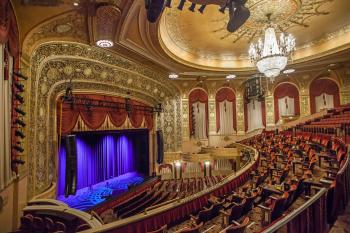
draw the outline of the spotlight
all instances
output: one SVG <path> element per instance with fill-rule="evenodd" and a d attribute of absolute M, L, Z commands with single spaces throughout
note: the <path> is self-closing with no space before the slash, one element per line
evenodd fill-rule
<path fill-rule="evenodd" d="M 190 11 L 194 12 L 196 5 L 196 3 L 192 3 L 190 7 L 189 8 Z"/>
<path fill-rule="evenodd" d="M 187 0 L 181 0 L 177 8 L 180 10 L 183 10 L 184 5 L 186 1 Z"/>
<path fill-rule="evenodd" d="M 166 7 L 171 8 L 171 0 L 167 0 L 165 4 Z"/>
<path fill-rule="evenodd" d="M 15 164 L 20 164 L 22 165 L 26 162 L 20 159 L 15 159 L 11 161 L 11 162 Z"/>
<path fill-rule="evenodd" d="M 14 123 L 19 125 L 23 127 L 27 126 L 26 125 L 25 122 L 21 121 L 23 120 L 17 119 L 16 119 Z"/>
<path fill-rule="evenodd" d="M 29 79 L 27 77 L 23 75 L 18 71 L 19 72 L 13 72 L 14 75 L 25 80 Z"/>
<path fill-rule="evenodd" d="M 19 137 L 23 139 L 25 138 L 25 136 L 21 131 L 17 130 L 15 130 L 15 136 Z"/>
<path fill-rule="evenodd" d="M 20 83 L 16 83 L 14 84 L 16 88 L 17 88 L 19 92 L 24 92 L 24 85 Z"/>
<path fill-rule="evenodd" d="M 206 7 L 206 5 L 201 5 L 201 6 L 198 10 L 202 15 Z"/>
<path fill-rule="evenodd" d="M 15 108 L 15 111 L 20 114 L 24 116 L 25 116 L 26 113 L 21 109 L 19 108 Z"/>
<path fill-rule="evenodd" d="M 12 147 L 17 151 L 22 153 L 23 151 L 24 153 L 24 149 L 21 147 L 16 145 Z"/>
<path fill-rule="evenodd" d="M 20 95 L 16 93 L 17 94 L 14 94 L 16 100 L 18 100 L 22 105 L 24 102 L 24 98 Z"/>

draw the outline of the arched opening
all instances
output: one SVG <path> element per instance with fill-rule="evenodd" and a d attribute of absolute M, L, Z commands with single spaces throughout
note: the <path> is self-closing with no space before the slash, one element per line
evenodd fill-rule
<path fill-rule="evenodd" d="M 275 118 L 275 122 L 279 121 L 281 117 L 288 117 L 293 116 L 300 115 L 300 109 L 299 92 L 297 88 L 293 84 L 289 83 L 282 83 L 277 86 L 274 91 L 274 104 Z"/>
<path fill-rule="evenodd" d="M 320 78 L 312 81 L 310 85 L 310 104 L 311 112 L 312 114 L 320 111 L 327 108 L 332 108 L 340 106 L 340 103 L 339 88 L 336 82 L 330 79 L 324 78 Z"/>

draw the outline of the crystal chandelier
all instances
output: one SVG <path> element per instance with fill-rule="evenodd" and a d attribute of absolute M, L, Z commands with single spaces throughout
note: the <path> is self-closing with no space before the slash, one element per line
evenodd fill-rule
<path fill-rule="evenodd" d="M 257 43 L 251 43 L 249 50 L 249 55 L 252 62 L 256 64 L 258 70 L 273 81 L 287 65 L 289 55 L 295 50 L 295 38 L 290 33 L 287 37 L 282 32 L 278 41 L 277 39 L 274 27 L 273 28 L 270 24 L 265 31 L 264 41 L 260 38 Z"/>

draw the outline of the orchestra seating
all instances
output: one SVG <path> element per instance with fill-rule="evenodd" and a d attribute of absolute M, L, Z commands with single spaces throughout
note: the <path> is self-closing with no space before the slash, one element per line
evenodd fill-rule
<path fill-rule="evenodd" d="M 154 220 L 151 227 L 144 227 L 149 232 L 198 232 L 202 233 L 211 232 L 245 232 L 248 228 L 250 232 L 260 232 L 283 218 L 293 210 L 298 208 L 311 199 L 324 187 L 328 189 L 327 198 L 327 220 L 329 224 L 333 223 L 340 212 L 339 208 L 347 202 L 347 195 L 340 196 L 340 192 L 344 192 L 344 185 L 342 181 L 347 178 L 342 175 L 344 169 L 349 170 L 346 144 L 341 140 L 325 134 L 318 135 L 307 132 L 297 132 L 285 131 L 278 134 L 271 132 L 266 132 L 240 142 L 259 151 L 258 167 L 250 170 L 244 182 L 232 189 L 220 192 L 211 193 L 209 198 L 203 198 L 199 209 L 193 208 L 191 216 L 167 221 L 165 225 L 154 224 Z M 113 216 L 109 223 L 142 213 L 146 213 L 150 208 L 155 208 L 165 203 L 191 196 L 199 192 L 220 184 L 224 180 L 225 176 L 205 176 L 207 177 L 164 180 L 159 180 L 142 191 L 114 205 L 109 205 L 107 210 L 98 213 L 103 219 L 107 213 Z M 80 222 L 71 223 L 58 218 L 48 218 L 48 216 L 37 216 L 25 214 L 21 219 L 21 226 L 18 232 L 31 232 L 34 228 L 36 232 L 52 232 L 56 231 L 71 232 L 85 229 L 89 227 Z"/>

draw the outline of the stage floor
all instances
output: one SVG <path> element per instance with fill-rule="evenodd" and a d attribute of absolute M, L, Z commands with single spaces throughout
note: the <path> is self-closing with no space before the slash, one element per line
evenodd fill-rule
<path fill-rule="evenodd" d="M 72 208 L 82 210 L 86 210 L 104 201 L 109 197 L 118 195 L 124 192 L 128 191 L 128 185 L 136 185 L 140 184 L 144 182 L 144 176 L 140 174 L 135 172 L 130 172 L 132 173 L 127 173 L 117 177 L 96 184 L 90 187 L 82 188 L 84 189 L 77 190 L 76 195 L 67 197 L 67 198 L 62 195 L 58 196 L 57 199 L 66 203 Z"/>

